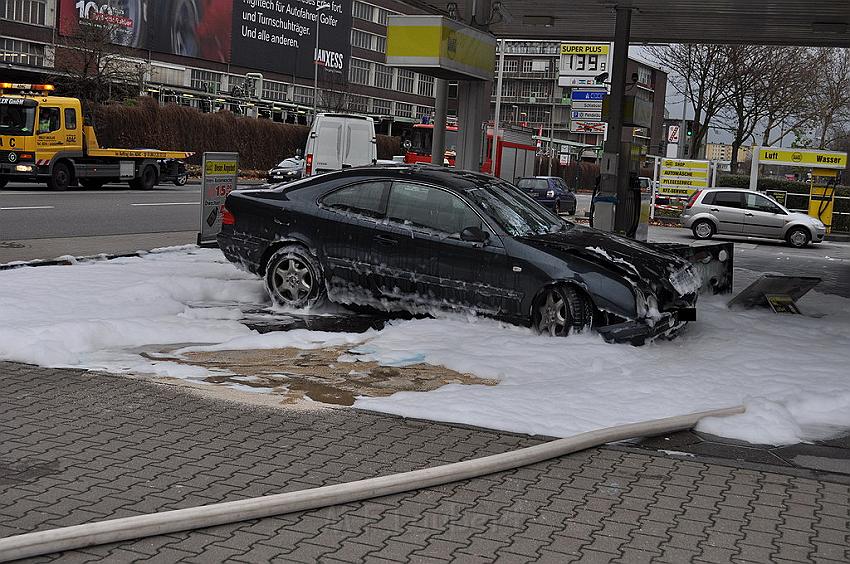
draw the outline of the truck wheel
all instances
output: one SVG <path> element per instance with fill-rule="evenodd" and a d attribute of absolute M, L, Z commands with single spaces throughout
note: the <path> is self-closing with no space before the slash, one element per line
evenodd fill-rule
<path fill-rule="evenodd" d="M 50 176 L 47 181 L 47 185 L 50 190 L 59 191 L 64 191 L 68 189 L 72 180 L 72 174 L 68 165 L 62 162 L 59 162 L 54 165 Z"/>
<path fill-rule="evenodd" d="M 139 177 L 135 178 L 129 182 L 129 186 L 133 189 L 138 190 L 150 190 L 157 184 L 157 172 L 153 166 L 147 165 L 142 171 Z"/>

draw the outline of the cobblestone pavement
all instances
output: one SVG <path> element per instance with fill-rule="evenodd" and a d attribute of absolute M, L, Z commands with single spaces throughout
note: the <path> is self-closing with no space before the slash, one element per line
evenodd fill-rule
<path fill-rule="evenodd" d="M 526 562 L 850 562 L 850 486 L 824 477 L 816 480 L 783 473 L 631 452 L 620 448 L 601 448 L 470 481 L 325 509 L 86 549 L 32 561 L 185 562 L 360 562 Z M 253 407 L 198 398 L 178 388 L 110 376 L 0 362 L 0 537 L 91 521 L 301 489 L 462 460 L 537 444 L 543 439 L 341 409 L 297 412 Z"/>

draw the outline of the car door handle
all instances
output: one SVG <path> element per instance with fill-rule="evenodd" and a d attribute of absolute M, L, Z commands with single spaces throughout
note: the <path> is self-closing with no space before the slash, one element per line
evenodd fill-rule
<path fill-rule="evenodd" d="M 720 210 L 717 208 L 710 208 L 710 211 L 714 212 L 718 212 Z"/>
<path fill-rule="evenodd" d="M 743 215 L 751 217 L 755 214 L 749 212 L 745 212 L 745 214 Z"/>
<path fill-rule="evenodd" d="M 398 240 L 394 238 L 388 237 L 387 236 L 377 235 L 374 239 L 379 243 L 377 244 L 385 245 L 389 246 L 398 244 Z"/>

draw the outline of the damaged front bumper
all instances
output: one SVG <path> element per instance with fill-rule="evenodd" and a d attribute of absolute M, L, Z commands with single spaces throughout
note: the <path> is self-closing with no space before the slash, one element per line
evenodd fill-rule
<path fill-rule="evenodd" d="M 674 338 L 685 326 L 687 322 L 696 320 L 696 308 L 681 308 L 675 311 L 663 313 L 660 319 L 654 320 L 645 319 L 628 321 L 595 328 L 598 333 L 608 342 L 630 344 L 634 346 L 640 346 L 660 338 Z"/>

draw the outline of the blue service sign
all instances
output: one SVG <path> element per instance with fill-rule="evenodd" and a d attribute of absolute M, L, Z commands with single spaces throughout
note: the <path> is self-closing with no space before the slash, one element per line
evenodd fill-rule
<path fill-rule="evenodd" d="M 571 93 L 571 100 L 576 101 L 602 101 L 606 95 L 606 91 L 581 91 L 573 90 Z"/>

